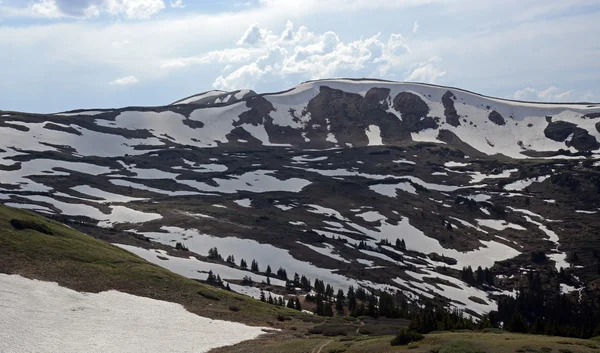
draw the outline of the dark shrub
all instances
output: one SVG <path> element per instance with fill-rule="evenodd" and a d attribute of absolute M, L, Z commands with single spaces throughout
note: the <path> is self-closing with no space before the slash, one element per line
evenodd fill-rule
<path fill-rule="evenodd" d="M 18 219 L 11 219 L 10 223 L 15 229 L 20 230 L 31 229 L 47 235 L 53 235 L 53 233 L 47 225 L 33 221 L 22 220 Z"/>
<path fill-rule="evenodd" d="M 419 341 L 424 339 L 424 336 L 422 334 L 409 330 L 403 329 L 398 333 L 399 334 L 390 341 L 391 345 L 394 346 L 405 345 L 411 342 L 414 342 Z"/>

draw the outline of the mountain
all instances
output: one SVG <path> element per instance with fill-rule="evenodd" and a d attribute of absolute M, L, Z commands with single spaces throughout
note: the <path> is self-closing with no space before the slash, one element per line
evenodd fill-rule
<path fill-rule="evenodd" d="M 0 203 L 37 211 L 102 240 L 109 241 L 151 262 L 192 279 L 207 280 L 209 270 L 217 274 L 235 291 L 259 298 L 260 290 L 243 279 L 270 283 L 264 290 L 273 296 L 288 295 L 283 268 L 290 280 L 296 272 L 314 284 L 315 278 L 338 289 L 363 287 L 375 293 L 390 292 L 414 303 L 428 299 L 476 317 L 497 309 L 500 298 L 515 296 L 531 272 L 541 273 L 542 288 L 549 293 L 566 293 L 584 302 L 598 294 L 599 241 L 597 216 L 600 194 L 600 105 L 584 103 L 527 103 L 487 97 L 460 89 L 423 84 L 368 80 L 337 79 L 307 82 L 283 92 L 260 94 L 247 90 L 230 92 L 208 91 L 165 106 L 83 110 L 52 114 L 0 111 Z M 257 261 L 258 271 L 241 267 L 240 260 Z"/>

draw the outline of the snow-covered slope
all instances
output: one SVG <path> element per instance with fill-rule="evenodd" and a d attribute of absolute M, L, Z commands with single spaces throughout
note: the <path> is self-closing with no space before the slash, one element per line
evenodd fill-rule
<path fill-rule="evenodd" d="M 205 280 L 209 269 L 220 274 L 231 287 L 245 293 L 258 293 L 238 283 L 246 276 L 266 281 L 267 275 L 203 258 L 210 247 L 218 247 L 222 254 L 258 261 L 263 269 L 269 266 L 324 280 L 338 288 L 361 286 L 378 290 L 399 291 L 414 300 L 439 296 L 448 301 L 448 305 L 478 314 L 495 309 L 497 296 L 511 294 L 524 270 L 551 271 L 569 267 L 569 275 L 590 279 L 588 268 L 571 260 L 572 253 L 588 247 L 579 235 L 582 229 L 594 235 L 600 180 L 597 160 L 600 137 L 600 106 L 592 104 L 550 104 L 518 102 L 487 97 L 459 89 L 422 84 L 364 80 L 323 80 L 304 83 L 285 92 L 258 95 L 248 90 L 229 92 L 211 91 L 162 107 L 83 111 L 49 115 L 8 112 L 0 117 L 0 202 L 53 215 L 59 219 L 135 232 L 165 247 L 184 242 L 195 255 L 179 257 L 129 244 L 120 245 L 155 263 L 192 278 Z M 503 279 L 495 285 L 471 286 L 459 280 L 459 272 L 464 266 L 493 268 Z M 550 277 L 552 286 L 580 284 L 580 280 Z M 548 261 L 533 264 L 530 252 L 543 250 Z M 276 287 L 283 281 L 271 278 Z"/>
<path fill-rule="evenodd" d="M 122 146 L 113 155 L 137 153 L 130 149 L 139 146 L 161 146 L 172 144 L 212 147 L 222 143 L 261 145 L 291 145 L 307 148 L 354 147 L 372 145 L 393 145 L 412 140 L 455 145 L 462 142 L 487 155 L 501 154 L 515 158 L 526 158 L 540 152 L 552 157 L 557 152 L 599 151 L 600 145 L 600 104 L 554 104 L 518 102 L 486 97 L 458 89 L 423 84 L 360 80 L 324 80 L 305 83 L 281 93 L 257 95 L 248 90 L 229 92 L 211 91 L 187 98 L 162 109 L 135 109 L 107 111 L 84 111 L 59 115 L 52 118 L 54 131 L 37 119 L 17 122 L 10 113 L 1 119 L 18 127 L 1 126 L 3 138 L 0 148 L 20 147 L 19 141 L 68 145 L 83 155 L 106 155 L 109 151 L 94 146 Z M 85 126 L 75 123 L 71 117 L 75 114 L 92 117 Z M 82 145 L 91 146 L 95 152 L 85 150 Z M 32 145 L 38 150 L 51 148 Z"/>
<path fill-rule="evenodd" d="M 214 348 L 236 344 L 242 341 L 256 338 L 264 333 L 262 327 L 252 327 L 237 323 L 200 317 L 187 311 L 179 304 L 145 298 L 114 291 L 96 293 L 80 293 L 60 286 L 55 283 L 27 279 L 21 276 L 0 274 L 0 300 L 2 304 L 2 314 L 0 318 L 0 351 L 17 353 L 34 352 L 62 352 L 66 353 L 93 352 L 207 352 Z"/>

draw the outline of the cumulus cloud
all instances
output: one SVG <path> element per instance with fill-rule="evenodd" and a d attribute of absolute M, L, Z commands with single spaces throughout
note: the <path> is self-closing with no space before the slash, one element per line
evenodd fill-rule
<path fill-rule="evenodd" d="M 257 23 L 255 23 L 250 26 L 242 36 L 237 42 L 238 45 L 243 45 L 245 44 L 250 45 L 254 45 L 261 41 L 262 40 L 264 35 L 264 31 L 262 31 Z"/>
<path fill-rule="evenodd" d="M 446 75 L 446 71 L 444 71 L 435 65 L 441 61 L 440 57 L 433 57 L 428 60 L 424 62 L 421 62 L 411 65 L 411 70 L 412 70 L 405 80 L 408 81 L 414 81 L 428 83 L 435 83 L 437 79 Z"/>
<path fill-rule="evenodd" d="M 293 31 L 294 25 L 289 19 L 286 24 L 286 28 L 282 33 L 280 37 L 282 39 L 280 40 L 289 41 L 293 39 Z"/>
<path fill-rule="evenodd" d="M 146 19 L 157 13 L 165 8 L 164 0 L 37 0 L 29 4 L 29 8 L 31 15 L 39 17 L 58 18 L 66 17 L 69 18 L 87 18 L 99 16 L 102 13 L 123 16 L 128 19 Z M 174 3 L 182 6 L 182 0 L 178 0 Z"/>
<path fill-rule="evenodd" d="M 548 102 L 557 101 L 557 102 L 570 100 L 574 90 L 560 91 L 557 87 L 551 86 L 544 90 L 538 90 L 534 88 L 528 87 L 517 91 L 510 97 L 517 100 L 532 101 L 541 101 Z"/>
<path fill-rule="evenodd" d="M 386 39 L 382 39 L 379 33 L 369 37 L 347 42 L 336 33 L 331 31 L 320 33 L 311 32 L 306 26 L 295 27 L 291 21 L 287 21 L 284 32 L 275 32 L 261 28 L 256 24 L 251 25 L 245 32 L 237 43 L 238 47 L 208 52 L 197 56 L 165 59 L 161 63 L 162 69 L 176 69 L 194 65 L 204 65 L 220 63 L 225 66 L 220 75 L 213 83 L 214 88 L 229 90 L 240 88 L 254 88 L 262 83 L 286 80 L 293 82 L 310 79 L 345 76 L 350 77 L 367 77 L 390 72 L 402 66 L 402 58 L 411 52 L 405 38 L 398 34 L 392 34 Z"/>
<path fill-rule="evenodd" d="M 127 76 L 125 77 L 119 78 L 109 83 L 109 84 L 114 85 L 129 85 L 137 83 L 139 81 L 133 76 Z"/>

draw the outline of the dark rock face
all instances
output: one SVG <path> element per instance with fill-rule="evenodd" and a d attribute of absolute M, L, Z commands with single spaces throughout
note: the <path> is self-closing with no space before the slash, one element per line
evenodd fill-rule
<path fill-rule="evenodd" d="M 600 122 L 597 122 L 595 125 L 596 130 L 600 133 Z"/>
<path fill-rule="evenodd" d="M 591 150 L 599 148 L 600 145 L 594 136 L 590 135 L 587 130 L 577 127 L 577 125 L 573 123 L 562 121 L 557 121 L 549 124 L 544 131 L 546 137 L 558 142 L 562 142 L 572 135 L 571 140 L 566 142 L 567 146 L 573 147 L 578 150 Z M 597 123 L 595 127 L 599 127 Z"/>
<path fill-rule="evenodd" d="M 587 130 L 581 129 L 582 128 L 577 128 L 571 140 L 567 145 L 571 146 L 579 150 L 592 150 L 596 149 L 600 147 L 600 145 L 594 136 L 590 135 Z"/>
<path fill-rule="evenodd" d="M 451 91 L 447 91 L 442 97 L 442 101 L 444 108 L 444 113 L 446 118 L 446 122 L 452 126 L 456 127 L 460 125 L 459 118 L 460 118 L 454 106 L 454 100 L 456 100 L 455 95 Z"/>
<path fill-rule="evenodd" d="M 404 128 L 409 132 L 417 132 L 431 128 L 435 129 L 439 126 L 437 122 L 440 119 L 427 116 L 429 109 L 428 105 L 418 96 L 409 92 L 400 92 L 393 100 L 393 108 L 402 114 L 402 121 Z"/>
<path fill-rule="evenodd" d="M 311 120 L 307 128 L 307 136 L 312 140 L 324 140 L 326 136 L 328 123 L 332 132 L 340 144 L 350 143 L 355 146 L 368 145 L 368 139 L 364 131 L 371 123 L 380 126 L 384 143 L 392 143 L 409 137 L 401 121 L 394 115 L 386 112 L 387 105 L 380 103 L 389 97 L 389 89 L 373 88 L 368 91 L 364 98 L 360 95 L 322 86 L 319 94 L 310 101 L 306 109 L 311 115 Z"/>
<path fill-rule="evenodd" d="M 563 142 L 570 135 L 575 132 L 576 127 L 577 128 L 576 124 L 568 122 L 562 121 L 556 121 L 548 124 L 548 125 L 544 131 L 544 135 L 548 138 L 558 142 Z"/>
<path fill-rule="evenodd" d="M 412 93 L 408 92 L 400 92 L 393 100 L 393 108 L 398 111 L 403 115 L 411 115 L 419 117 L 425 117 L 429 112 L 429 108 L 427 104 L 418 96 Z"/>
<path fill-rule="evenodd" d="M 591 113 L 584 115 L 583 118 L 595 119 L 600 118 L 600 113 Z"/>
<path fill-rule="evenodd" d="M 183 122 L 183 124 L 190 127 L 194 129 L 203 128 L 205 124 L 200 121 L 189 119 L 184 119 Z"/>
<path fill-rule="evenodd" d="M 488 118 L 489 120 L 497 125 L 502 126 L 506 124 L 506 122 L 502 115 L 496 111 L 494 110 L 489 114 Z"/>

